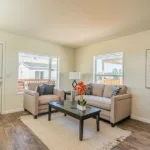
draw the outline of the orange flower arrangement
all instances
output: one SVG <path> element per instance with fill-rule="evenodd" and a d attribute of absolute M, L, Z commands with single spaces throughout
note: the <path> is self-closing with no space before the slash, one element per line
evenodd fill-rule
<path fill-rule="evenodd" d="M 73 89 L 76 90 L 77 90 L 79 95 L 80 95 L 80 100 L 78 102 L 79 105 L 85 106 L 86 104 L 86 102 L 83 98 L 84 92 L 88 89 L 87 85 L 83 84 L 85 83 L 81 81 L 79 82 L 78 82 L 77 86 Z"/>

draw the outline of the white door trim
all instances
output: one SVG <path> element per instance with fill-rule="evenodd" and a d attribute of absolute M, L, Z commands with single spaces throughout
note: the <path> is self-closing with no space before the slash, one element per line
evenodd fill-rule
<path fill-rule="evenodd" d="M 3 82 L 2 85 L 2 94 L 1 100 L 1 104 L 0 108 L 1 106 L 0 112 L 1 110 L 0 114 L 3 114 L 4 110 L 4 99 L 5 95 L 4 97 L 5 93 L 5 43 L 0 41 L 0 44 L 2 44 L 2 54 L 3 52 L 2 57 L 3 57 L 2 60 L 2 64 L 3 62 L 2 67 L 3 68 L 2 71 Z"/>

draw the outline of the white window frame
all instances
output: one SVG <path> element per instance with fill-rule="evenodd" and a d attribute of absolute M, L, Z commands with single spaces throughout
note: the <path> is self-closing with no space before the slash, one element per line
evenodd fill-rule
<path fill-rule="evenodd" d="M 18 73 L 19 71 L 19 54 L 22 53 L 30 55 L 40 56 L 38 57 L 42 56 L 41 57 L 57 58 L 57 70 L 58 68 L 57 75 L 57 81 L 55 85 L 59 90 L 60 82 L 59 84 L 60 80 L 59 77 L 60 79 L 60 58 L 57 56 L 46 56 L 35 53 L 31 53 L 25 52 L 20 51 L 19 53 L 18 51 Z M 22 94 L 25 92 L 18 92 L 18 85 L 19 75 L 17 72 L 17 94 Z M 49 81 L 50 79 L 50 70 L 48 73 L 49 75 L 48 74 L 49 77 Z M 49 64 L 49 71 L 50 69 L 50 62 Z"/>
<path fill-rule="evenodd" d="M 96 61 L 97 57 L 99 57 L 102 56 L 100 57 L 108 55 L 112 55 L 120 53 L 122 53 L 122 61 L 123 59 L 122 68 L 122 72 L 123 70 L 122 74 L 121 78 L 122 76 L 122 84 L 124 84 L 124 52 L 115 52 L 117 53 L 113 53 L 107 54 L 97 55 L 93 57 L 93 83 L 97 82 L 96 81 L 96 76 L 99 76 L 97 75 L 96 74 Z M 108 76 L 106 75 L 100 75 L 103 76 Z M 114 75 L 109 75 L 112 76 Z"/>

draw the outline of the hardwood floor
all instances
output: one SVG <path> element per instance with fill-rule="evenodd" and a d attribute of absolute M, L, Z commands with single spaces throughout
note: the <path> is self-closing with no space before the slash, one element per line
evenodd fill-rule
<path fill-rule="evenodd" d="M 17 113 L 10 114 L 4 115 L 0 115 L 0 150 L 48 150 L 48 148 L 28 129 L 19 119 L 21 116 L 29 114 L 26 112 L 19 112 Z M 122 121 L 124 122 L 118 124 L 119 127 L 123 129 L 126 129 L 132 131 L 133 134 L 120 144 L 116 147 L 112 149 L 115 150 L 150 150 L 150 124 L 145 123 L 131 119 L 130 120 Z"/>
<path fill-rule="evenodd" d="M 123 121 L 123 122 L 117 125 L 119 127 L 123 129 L 125 129 L 131 131 L 132 131 L 132 135 L 129 137 L 124 141 L 112 150 L 150 150 L 150 124 L 149 124 L 135 120 L 131 119 L 129 120 Z"/>

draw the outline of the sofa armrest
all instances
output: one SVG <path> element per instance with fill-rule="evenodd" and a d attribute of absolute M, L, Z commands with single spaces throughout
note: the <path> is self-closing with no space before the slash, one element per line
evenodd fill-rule
<path fill-rule="evenodd" d="M 28 89 L 24 90 L 24 93 L 29 95 L 34 96 L 37 94 L 38 94 L 38 92 L 30 90 L 26 90 Z"/>
<path fill-rule="evenodd" d="M 114 96 L 111 98 L 115 101 L 119 101 L 127 99 L 132 97 L 132 95 L 130 94 L 125 94 L 121 95 Z"/>
<path fill-rule="evenodd" d="M 78 91 L 76 90 L 72 90 L 71 93 L 72 96 L 78 96 Z"/>
<path fill-rule="evenodd" d="M 125 94 L 121 95 L 113 96 L 111 99 L 111 107 L 110 118 L 110 122 L 114 124 L 115 123 L 122 120 L 131 115 L 131 99 L 132 95 L 130 94 Z"/>
<path fill-rule="evenodd" d="M 75 97 L 78 96 L 78 91 L 76 90 L 72 90 L 71 93 L 71 98 L 74 102 L 75 101 Z"/>
<path fill-rule="evenodd" d="M 39 93 L 35 91 L 27 90 L 25 90 L 24 93 L 24 109 L 26 109 L 27 110 L 35 116 L 38 115 L 38 105 Z"/>
<path fill-rule="evenodd" d="M 60 89 L 54 89 L 54 95 L 58 95 L 60 98 L 60 100 L 64 100 L 64 91 Z"/>

